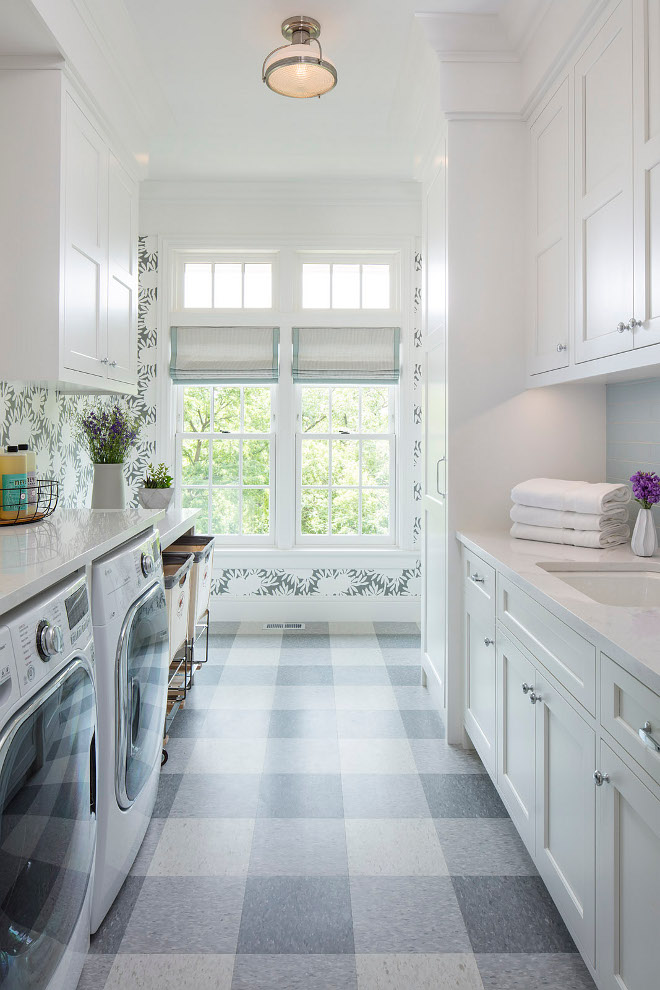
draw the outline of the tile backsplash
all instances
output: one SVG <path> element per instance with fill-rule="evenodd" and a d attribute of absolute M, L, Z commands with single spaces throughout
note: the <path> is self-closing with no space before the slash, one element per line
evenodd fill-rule
<path fill-rule="evenodd" d="M 660 379 L 617 383 L 606 386 L 607 437 L 607 480 L 611 482 L 628 482 L 632 474 L 639 470 L 660 472 Z M 660 530 L 660 506 L 654 509 L 656 527 Z M 631 522 L 637 511 L 637 504 L 633 502 L 631 510 Z"/>

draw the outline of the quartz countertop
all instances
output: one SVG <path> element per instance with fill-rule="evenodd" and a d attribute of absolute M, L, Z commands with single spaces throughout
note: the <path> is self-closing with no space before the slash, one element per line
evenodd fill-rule
<path fill-rule="evenodd" d="M 195 521 L 201 510 L 197 509 L 188 508 L 186 509 L 172 509 L 168 510 L 158 523 L 158 527 L 161 543 L 161 547 L 165 549 L 195 526 Z"/>
<path fill-rule="evenodd" d="M 597 550 L 515 539 L 506 532 L 467 531 L 456 534 L 458 539 L 558 617 L 641 680 L 655 692 L 660 693 L 660 608 L 603 605 L 593 600 L 541 567 L 541 563 L 576 565 L 615 565 L 623 569 L 644 569 L 660 571 L 660 552 L 649 558 L 641 558 L 633 554 L 629 544 L 605 550 Z"/>

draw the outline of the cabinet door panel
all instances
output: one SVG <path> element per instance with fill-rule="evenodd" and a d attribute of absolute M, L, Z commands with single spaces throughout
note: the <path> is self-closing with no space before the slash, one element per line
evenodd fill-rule
<path fill-rule="evenodd" d="M 109 214 L 108 237 L 108 377 L 118 381 L 133 383 L 137 378 L 137 192 L 133 181 L 114 156 L 110 153 L 108 177 L 108 200 Z"/>
<path fill-rule="evenodd" d="M 593 776 L 595 765 L 595 732 L 568 703 L 553 684 L 536 673 L 536 693 L 541 699 L 535 704 L 536 714 L 536 852 L 538 869 L 572 933 L 592 963 L 595 957 L 595 787 Z"/>
<path fill-rule="evenodd" d="M 627 324 L 633 313 L 633 195 L 632 151 L 633 141 L 632 89 L 632 25 L 631 0 L 622 0 L 576 65 L 575 74 L 575 98 L 576 308 L 575 349 L 576 361 L 580 362 L 631 350 L 634 337 L 629 330 L 618 332 L 618 323 Z"/>
<path fill-rule="evenodd" d="M 530 693 L 523 690 L 523 685 L 533 688 L 535 684 L 535 668 L 525 655 L 498 629 L 497 638 L 497 691 L 498 783 L 502 797 L 513 820 L 528 848 L 533 856 L 535 845 L 535 711 L 530 701 Z"/>
<path fill-rule="evenodd" d="M 609 775 L 609 782 L 599 788 L 599 842 L 598 904 L 599 968 L 602 987 L 607 990 L 644 990 L 657 985 L 660 968 L 660 941 L 658 937 L 658 921 L 660 912 L 660 800 L 605 743 L 600 744 L 600 770 Z"/>
<path fill-rule="evenodd" d="M 428 503 L 424 511 L 423 624 L 423 650 L 440 684 L 443 697 L 443 707 L 446 707 L 445 693 L 446 689 L 446 565 L 447 544 L 446 535 L 446 512 L 444 506 Z"/>
<path fill-rule="evenodd" d="M 425 496 L 443 504 L 446 496 L 446 357 L 444 332 L 438 332 L 424 355 L 424 393 L 423 402 L 424 446 L 424 492 Z"/>
<path fill-rule="evenodd" d="M 446 325 L 446 181 L 445 165 L 441 164 L 427 193 L 425 215 L 425 256 L 424 260 L 425 274 L 426 334 L 428 339 L 438 331 L 444 334 Z"/>
<path fill-rule="evenodd" d="M 494 643 L 494 628 L 489 624 L 484 624 L 480 617 L 465 611 L 465 632 L 466 670 L 465 697 L 466 701 L 465 726 L 468 733 L 487 770 L 495 777 L 497 773 L 496 756 L 496 655 Z"/>

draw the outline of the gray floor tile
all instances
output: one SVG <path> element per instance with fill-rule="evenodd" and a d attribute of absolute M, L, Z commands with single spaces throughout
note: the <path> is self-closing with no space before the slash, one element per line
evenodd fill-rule
<path fill-rule="evenodd" d="M 433 818 L 508 818 L 507 812 L 489 777 L 485 775 L 469 774 L 422 774 L 421 779 Z"/>
<path fill-rule="evenodd" d="M 185 771 L 193 749 L 196 744 L 196 738 L 178 737 L 170 738 L 165 748 L 167 753 L 167 761 L 161 768 L 161 774 L 170 774 L 174 773 L 183 774 Z"/>
<path fill-rule="evenodd" d="M 445 729 L 443 721 L 437 711 L 408 710 L 402 707 L 400 714 L 409 738 L 441 739 L 445 738 Z"/>
<path fill-rule="evenodd" d="M 112 954 L 118 951 L 126 929 L 132 914 L 144 881 L 144 877 L 136 876 L 128 876 L 100 927 L 90 941 L 90 954 Z"/>
<path fill-rule="evenodd" d="M 579 953 L 516 954 L 507 952 L 506 954 L 482 954 L 475 956 L 485 990 L 529 990 L 534 987 L 540 990 L 596 990 L 595 985 Z"/>
<path fill-rule="evenodd" d="M 249 870 L 249 876 L 347 876 L 348 868 L 344 822 L 339 819 L 258 819 L 255 824 Z"/>
<path fill-rule="evenodd" d="M 330 637 L 327 631 L 327 623 L 326 625 L 326 632 L 311 632 L 307 630 L 299 633 L 294 632 L 290 633 L 285 633 L 282 638 L 282 649 L 290 649 L 329 648 L 330 644 Z"/>
<path fill-rule="evenodd" d="M 85 961 L 82 973 L 79 982 L 77 986 L 77 990 L 102 990 L 104 988 L 115 957 L 114 953 L 105 955 L 88 955 Z"/>
<path fill-rule="evenodd" d="M 175 800 L 181 783 L 183 779 L 183 775 L 179 773 L 175 774 L 161 774 L 155 803 L 152 815 L 153 818 L 166 818 L 170 814 L 172 806 Z"/>
<path fill-rule="evenodd" d="M 417 686 L 394 686 L 392 689 L 397 700 L 398 705 L 401 710 L 422 710 L 431 711 L 435 714 L 437 714 L 431 695 L 427 689 L 418 684 Z"/>
<path fill-rule="evenodd" d="M 343 818 L 343 804 L 340 774 L 309 775 L 305 774 L 263 774 L 261 784 L 257 814 L 258 818 Z"/>
<path fill-rule="evenodd" d="M 422 659 L 421 647 L 418 645 L 413 647 L 398 647 L 386 646 L 381 648 L 384 662 L 389 665 L 421 667 Z"/>
<path fill-rule="evenodd" d="M 374 630 L 377 635 L 384 635 L 389 634 L 397 637 L 408 636 L 415 636 L 420 639 L 420 626 L 414 622 L 382 621 L 373 623 Z"/>
<path fill-rule="evenodd" d="M 183 707 L 179 711 L 174 719 L 173 728 L 179 716 L 184 712 L 205 712 L 210 708 L 212 700 L 216 690 L 217 685 L 211 684 L 205 684 L 199 685 L 195 684 L 193 689 L 188 691 Z M 217 668 L 219 673 L 223 670 L 222 666 Z"/>
<path fill-rule="evenodd" d="M 203 734 L 203 728 L 206 717 L 206 710 L 195 710 L 185 707 L 178 711 L 173 721 L 169 732 L 170 738 L 197 737 Z"/>
<path fill-rule="evenodd" d="M 343 739 L 339 741 L 339 749 L 342 774 L 413 774 L 417 776 L 416 765 L 407 739 L 384 738 L 386 739 Z"/>
<path fill-rule="evenodd" d="M 406 733 L 400 712 L 393 710 L 359 711 L 345 710 L 339 710 L 336 715 L 339 738 L 406 738 Z"/>
<path fill-rule="evenodd" d="M 419 632 L 415 634 L 402 634 L 380 633 L 376 630 L 376 635 L 380 649 L 421 649 L 421 637 Z"/>
<path fill-rule="evenodd" d="M 418 664 L 414 665 L 405 665 L 388 663 L 386 668 L 392 685 L 397 687 L 402 686 L 421 686 L 421 668 Z"/>
<path fill-rule="evenodd" d="M 474 750 L 466 750 L 460 746 L 448 745 L 444 739 L 418 738 L 409 737 L 409 742 L 420 774 L 468 773 L 477 774 L 486 774 L 485 769 L 480 759 Z"/>
<path fill-rule="evenodd" d="M 333 738 L 310 739 L 290 738 L 272 738 L 268 740 L 263 767 L 264 773 L 288 774 L 296 773 L 317 774 L 338 774 L 340 770 L 340 756 L 337 740 Z"/>
<path fill-rule="evenodd" d="M 299 647 L 287 646 L 283 647 L 280 653 L 279 660 L 280 668 L 292 666 L 326 666 L 331 664 L 331 651 L 328 645 L 323 646 L 319 645 L 317 648 L 310 646 Z"/>
<path fill-rule="evenodd" d="M 277 667 L 273 665 L 268 666 L 250 665 L 243 666 L 235 665 L 226 665 L 222 671 L 222 676 L 219 682 L 221 686 L 228 685 L 236 685 L 240 686 L 251 685 L 271 686 L 275 684 L 278 671 Z"/>
<path fill-rule="evenodd" d="M 409 774 L 395 775 L 373 774 L 367 775 L 351 774 L 343 777 L 342 782 L 344 801 L 344 813 L 346 818 L 430 818 L 430 812 L 423 787 L 417 775 Z"/>
<path fill-rule="evenodd" d="M 266 710 L 213 710 L 209 712 L 199 737 L 218 739 L 247 739 L 262 738 L 268 735 L 271 716 L 270 708 Z"/>
<path fill-rule="evenodd" d="M 343 686 L 358 685 L 390 686 L 391 681 L 386 668 L 382 663 L 378 666 L 355 666 L 337 665 L 334 669 L 335 673 L 334 680 L 334 684 Z"/>
<path fill-rule="evenodd" d="M 358 990 L 484 990 L 474 956 L 470 954 L 434 954 L 412 953 L 408 954 L 360 954 L 355 957 L 358 976 Z"/>
<path fill-rule="evenodd" d="M 231 774 L 186 774 L 171 807 L 170 818 L 252 818 L 256 814 L 260 782 L 260 774 Z"/>
<path fill-rule="evenodd" d="M 254 819 L 219 818 L 215 819 L 189 818 L 170 818 L 166 823 L 151 861 L 148 873 L 148 877 L 243 877 L 247 874 L 254 823 Z"/>
<path fill-rule="evenodd" d="M 295 686 L 277 685 L 273 700 L 273 708 L 282 709 L 299 709 L 307 711 L 332 709 L 334 700 L 334 688 L 330 685 Z"/>
<path fill-rule="evenodd" d="M 121 953 L 115 958 L 104 990 L 190 990 L 230 990 L 234 961 L 234 956 L 229 954 L 214 955 L 210 954 L 135 954 Z"/>
<path fill-rule="evenodd" d="M 145 879 L 119 949 L 120 953 L 235 953 L 242 911 L 245 880 L 233 877 L 196 877 L 149 877 Z"/>
<path fill-rule="evenodd" d="M 238 953 L 340 954 L 354 952 L 349 883 L 345 878 L 290 878 L 248 878 L 238 944 Z"/>
<path fill-rule="evenodd" d="M 356 953 L 470 952 L 471 948 L 464 922 L 450 879 L 446 877 L 405 877 L 385 878 L 357 877 L 351 879 L 351 894 Z"/>
<path fill-rule="evenodd" d="M 349 871 L 351 878 L 359 876 L 384 877 L 409 876 L 446 876 L 448 872 L 437 835 L 431 819 L 373 819 L 367 820 L 345 819 Z"/>
<path fill-rule="evenodd" d="M 274 709 L 271 716 L 269 730 L 269 736 L 277 738 L 337 738 L 337 717 L 334 709 L 328 710 L 314 710 L 310 711 L 290 709 Z"/>
<path fill-rule="evenodd" d="M 297 955 L 255 955 L 238 955 L 235 961 L 232 990 L 357 990 L 355 962 L 353 955 L 321 955 L 317 954 Z"/>
<path fill-rule="evenodd" d="M 161 836 L 163 828 L 167 819 L 160 819 L 152 818 L 147 830 L 141 846 L 132 866 L 130 873 L 135 876 L 145 876 L 148 872 L 150 863 Z"/>
<path fill-rule="evenodd" d="M 371 631 L 357 636 L 349 631 L 333 631 L 331 627 L 330 637 L 331 649 L 350 649 L 355 652 L 364 649 L 379 650 L 378 640 L 371 626 Z"/>
<path fill-rule="evenodd" d="M 487 876 L 521 876 L 536 875 L 537 871 L 522 841 L 510 819 L 468 819 L 448 820 L 435 818 L 435 824 L 450 874 L 458 876 L 482 875 Z"/>
<path fill-rule="evenodd" d="M 300 686 L 333 685 L 333 668 L 331 664 L 325 665 L 301 665 L 280 666 L 277 672 L 277 685 Z"/>
<path fill-rule="evenodd" d="M 540 877 L 453 877 L 454 888 L 465 922 L 474 953 L 539 953 L 576 952 L 575 945 L 548 892 Z"/>
<path fill-rule="evenodd" d="M 222 674 L 223 668 L 222 664 L 216 663 L 212 664 L 210 663 L 204 663 L 194 674 L 194 687 L 197 688 L 205 686 L 210 686 L 217 685 Z"/>

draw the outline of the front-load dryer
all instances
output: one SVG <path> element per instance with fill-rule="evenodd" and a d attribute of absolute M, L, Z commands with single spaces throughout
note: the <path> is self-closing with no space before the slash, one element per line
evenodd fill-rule
<path fill-rule="evenodd" d="M 77 986 L 88 946 L 96 829 L 96 709 L 91 615 L 85 575 L 81 571 L 0 618 L 0 987 L 4 990 L 69 990 Z"/>
<path fill-rule="evenodd" d="M 98 738 L 97 850 L 92 902 L 91 933 L 98 929 L 127 876 L 144 837 L 153 810 L 159 778 L 166 707 L 169 661 L 167 612 L 158 535 L 149 530 L 92 564 L 92 613 L 97 662 Z"/>

